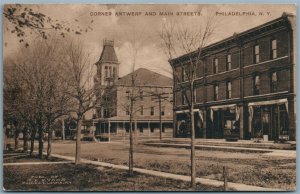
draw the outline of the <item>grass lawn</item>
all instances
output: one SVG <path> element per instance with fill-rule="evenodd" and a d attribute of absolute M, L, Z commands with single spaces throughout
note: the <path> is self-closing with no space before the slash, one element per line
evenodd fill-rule
<path fill-rule="evenodd" d="M 219 180 L 223 180 L 222 173 L 223 166 L 227 166 L 228 170 L 228 181 L 258 186 L 274 188 L 278 188 L 286 190 L 295 190 L 296 182 L 296 159 L 292 158 L 275 156 L 269 156 L 262 153 L 232 152 L 208 150 L 196 150 L 197 177 L 200 177 Z M 134 166 L 149 169 L 178 174 L 189 175 L 190 171 L 189 164 L 190 150 L 186 149 L 159 147 L 155 147 L 140 145 L 134 147 Z M 117 164 L 128 165 L 128 144 L 124 143 L 100 143 L 82 142 L 82 157 L 87 159 L 96 160 Z M 55 142 L 53 145 L 53 153 L 70 156 L 74 156 L 75 150 L 75 142 L 71 141 Z"/>
<path fill-rule="evenodd" d="M 63 164 L 46 164 L 32 165 L 4 166 L 3 177 L 4 182 L 3 185 L 6 191 L 220 191 L 223 189 L 197 184 L 197 187 L 193 190 L 189 188 L 189 183 L 175 180 L 157 177 L 136 173 L 132 176 L 128 175 L 127 171 L 100 167 L 85 164 L 77 165 L 69 163 Z M 34 162 L 41 161 L 35 158 L 19 157 L 19 159 L 15 159 L 12 161 L 7 158 L 7 162 L 25 162 L 29 161 Z"/>

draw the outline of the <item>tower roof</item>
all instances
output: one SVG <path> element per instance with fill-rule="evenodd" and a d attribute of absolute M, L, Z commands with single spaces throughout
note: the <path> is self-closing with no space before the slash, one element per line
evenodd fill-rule
<path fill-rule="evenodd" d="M 106 38 L 103 42 L 103 49 L 100 57 L 99 62 L 103 63 L 104 62 L 119 63 L 118 60 L 117 56 L 114 49 L 114 41 L 112 40 L 106 40 Z"/>

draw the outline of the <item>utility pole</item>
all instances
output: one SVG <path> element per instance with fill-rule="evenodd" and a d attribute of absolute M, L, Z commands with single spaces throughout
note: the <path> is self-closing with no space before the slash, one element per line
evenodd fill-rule
<path fill-rule="evenodd" d="M 168 99 L 168 96 L 165 95 L 170 95 L 170 93 L 161 92 L 163 93 L 155 92 L 157 93 L 153 93 L 150 95 L 154 96 L 153 100 L 157 100 L 159 105 L 159 114 L 160 130 L 160 140 L 162 140 L 162 104 L 161 106 L 162 101 L 164 101 Z"/>

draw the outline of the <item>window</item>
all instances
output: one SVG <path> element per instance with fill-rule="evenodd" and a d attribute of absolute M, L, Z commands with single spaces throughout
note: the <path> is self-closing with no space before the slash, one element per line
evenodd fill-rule
<path fill-rule="evenodd" d="M 186 69 L 184 68 L 182 68 L 182 81 L 186 81 L 187 80 Z"/>
<path fill-rule="evenodd" d="M 219 59 L 215 58 L 213 60 L 213 72 L 214 74 L 218 73 L 218 60 Z"/>
<path fill-rule="evenodd" d="M 271 92 L 277 92 L 277 87 L 278 83 L 277 72 L 273 72 L 271 75 Z"/>
<path fill-rule="evenodd" d="M 231 54 L 229 54 L 227 55 L 226 64 L 226 69 L 227 71 L 231 70 Z"/>
<path fill-rule="evenodd" d="M 143 91 L 140 91 L 140 100 L 143 100 Z"/>
<path fill-rule="evenodd" d="M 154 107 L 151 107 L 150 110 L 150 115 L 153 116 L 154 114 Z"/>
<path fill-rule="evenodd" d="M 126 97 L 128 101 L 130 98 L 130 92 L 128 91 L 126 91 Z"/>
<path fill-rule="evenodd" d="M 143 115 L 143 106 L 140 106 L 140 114 Z"/>
<path fill-rule="evenodd" d="M 216 85 L 218 84 L 214 85 L 214 99 L 215 101 L 218 100 L 218 85 Z"/>
<path fill-rule="evenodd" d="M 105 78 L 108 78 L 108 68 L 109 67 L 105 66 Z"/>
<path fill-rule="evenodd" d="M 113 67 L 113 77 L 116 78 L 117 76 L 116 71 L 116 67 Z"/>
<path fill-rule="evenodd" d="M 274 38 L 271 42 L 271 59 L 273 59 L 277 58 L 277 40 L 275 39 Z"/>
<path fill-rule="evenodd" d="M 130 115 L 129 108 L 129 106 L 127 106 L 126 113 L 126 115 Z"/>
<path fill-rule="evenodd" d="M 183 105 L 187 104 L 186 99 L 185 92 L 182 92 L 182 105 Z"/>
<path fill-rule="evenodd" d="M 164 116 L 165 114 L 165 107 L 163 107 L 165 106 L 161 107 L 161 115 Z"/>
<path fill-rule="evenodd" d="M 109 116 L 109 112 L 108 109 L 104 109 L 103 112 L 104 110 L 104 117 L 108 117 Z"/>
<path fill-rule="evenodd" d="M 253 57 L 254 61 L 252 62 L 256 63 L 259 63 L 260 59 L 259 54 L 259 45 L 255 45 L 254 48 L 254 59 Z"/>
<path fill-rule="evenodd" d="M 109 78 L 111 78 L 112 74 L 112 67 L 109 67 Z"/>
<path fill-rule="evenodd" d="M 229 99 L 231 98 L 232 91 L 231 87 L 232 89 L 231 83 L 229 80 L 226 84 L 226 98 Z"/>
<path fill-rule="evenodd" d="M 260 91 L 260 77 L 261 76 L 257 75 L 255 77 L 254 75 L 253 82 L 253 94 L 255 95 L 259 95 Z"/>

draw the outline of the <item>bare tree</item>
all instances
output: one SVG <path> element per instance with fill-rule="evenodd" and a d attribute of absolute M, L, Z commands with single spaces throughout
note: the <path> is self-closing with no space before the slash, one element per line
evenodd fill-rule
<path fill-rule="evenodd" d="M 98 91 L 99 95 L 102 91 L 96 90 L 93 86 L 91 82 L 91 66 L 92 66 L 89 62 L 89 55 L 85 51 L 83 47 L 83 43 L 79 41 L 70 40 L 64 49 L 65 60 L 63 61 L 65 69 L 64 72 L 66 72 L 65 76 L 68 87 L 66 91 L 67 95 L 71 97 L 73 102 L 71 112 L 76 114 L 77 129 L 76 142 L 76 147 L 75 164 L 80 164 L 81 152 L 81 131 L 83 118 L 85 113 L 93 108 L 97 105 L 97 101 L 101 99 L 96 97 Z"/>
<path fill-rule="evenodd" d="M 39 137 L 39 158 L 42 158 L 43 154 L 43 139 L 46 133 L 48 133 L 48 142 L 47 157 L 49 157 L 51 153 L 51 138 L 52 131 L 51 126 L 55 119 L 61 116 L 66 110 L 68 99 L 64 93 L 64 84 L 62 81 L 62 76 L 59 70 L 60 69 L 59 40 L 57 39 L 53 39 L 49 40 L 38 40 L 34 42 L 32 47 L 24 52 L 24 55 L 19 55 L 13 66 L 14 70 L 7 74 L 5 81 L 5 85 L 8 89 L 6 91 L 14 94 L 14 98 L 7 98 L 6 106 L 10 106 L 11 114 L 17 116 L 18 122 L 24 126 L 30 126 L 31 130 L 31 155 L 34 148 L 34 143 L 36 131 L 38 131 Z M 28 142 L 24 142 L 25 145 Z"/>
<path fill-rule="evenodd" d="M 195 154 L 195 137 L 194 114 L 193 112 L 194 108 L 194 102 L 195 98 L 194 93 L 194 84 L 196 76 L 197 69 L 201 68 L 203 52 L 203 48 L 207 45 L 211 38 L 215 29 L 216 25 L 216 21 L 214 17 L 210 14 L 203 23 L 199 22 L 196 27 L 195 25 L 191 26 L 172 22 L 164 21 L 162 26 L 162 30 L 160 35 L 165 52 L 169 58 L 170 63 L 173 71 L 173 77 L 174 81 L 179 83 L 177 85 L 183 93 L 187 103 L 189 111 L 187 113 L 190 119 L 191 145 L 191 187 L 195 187 L 196 183 Z M 180 64 L 180 66 L 183 70 L 183 77 L 186 81 L 186 85 L 182 84 L 178 75 L 177 69 L 174 68 L 173 64 L 176 58 L 176 63 Z M 183 55 L 187 58 L 185 60 L 177 58 Z"/>

